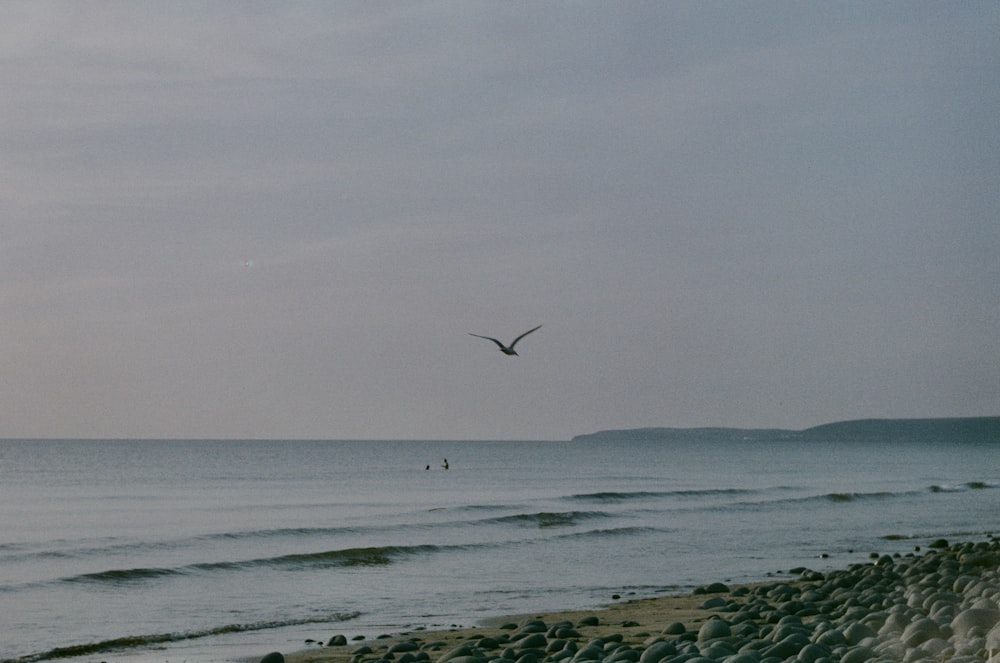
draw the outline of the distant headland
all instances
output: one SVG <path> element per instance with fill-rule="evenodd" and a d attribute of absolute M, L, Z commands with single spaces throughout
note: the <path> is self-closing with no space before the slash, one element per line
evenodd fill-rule
<path fill-rule="evenodd" d="M 1000 416 L 983 417 L 884 419 L 864 419 L 835 422 L 800 430 L 722 428 L 718 427 L 698 428 L 677 428 L 661 427 L 609 430 L 574 436 L 571 441 L 653 441 L 746 441 L 783 439 L 808 442 L 857 440 L 862 441 L 946 441 L 953 440 L 990 442 L 1000 442 Z"/>

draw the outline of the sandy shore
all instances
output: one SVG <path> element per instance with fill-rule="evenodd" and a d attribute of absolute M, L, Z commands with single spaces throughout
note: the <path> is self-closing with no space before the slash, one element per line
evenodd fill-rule
<path fill-rule="evenodd" d="M 624 643 L 640 644 L 648 638 L 651 632 L 657 632 L 671 623 L 679 622 L 696 626 L 710 617 L 712 613 L 701 608 L 707 597 L 703 595 L 683 595 L 621 602 L 602 609 L 581 611 L 563 611 L 511 616 L 482 621 L 478 626 L 443 630 L 420 630 L 394 635 L 388 638 L 351 643 L 346 646 L 308 649 L 285 656 L 287 663 L 350 663 L 355 651 L 364 646 L 372 648 L 376 653 L 367 658 L 378 659 L 379 655 L 400 642 L 415 641 L 422 643 L 438 643 L 428 650 L 442 652 L 467 642 L 472 642 L 483 637 L 508 637 L 517 630 L 508 628 L 512 624 L 523 624 L 530 620 L 540 620 L 548 625 L 569 622 L 575 625 L 582 638 L 604 637 L 615 634 L 622 634 Z M 597 617 L 597 625 L 579 625 L 581 620 Z M 432 654 L 431 660 L 438 660 Z"/>
<path fill-rule="evenodd" d="M 433 631 L 418 630 L 362 642 L 318 646 L 281 657 L 275 653 L 262 659 L 268 663 L 373 663 L 381 660 L 396 663 L 592 663 L 704 663 L 710 661 L 730 663 L 777 663 L 785 661 L 860 663 L 864 661 L 952 661 L 956 663 L 1000 662 L 1000 539 L 957 544 L 938 541 L 925 553 L 882 558 L 824 574 L 806 571 L 798 579 L 730 587 L 718 584 L 700 588 L 692 595 L 622 601 L 600 610 L 556 612 L 491 620 L 476 627 Z"/>

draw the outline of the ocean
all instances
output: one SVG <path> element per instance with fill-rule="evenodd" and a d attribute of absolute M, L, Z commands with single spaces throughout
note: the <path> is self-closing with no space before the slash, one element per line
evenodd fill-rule
<path fill-rule="evenodd" d="M 258 659 L 269 651 L 299 651 L 338 634 L 369 637 L 419 628 L 471 625 L 485 618 L 557 609 L 594 608 L 619 600 L 678 593 L 715 581 L 736 583 L 788 577 L 795 566 L 822 571 L 868 560 L 871 553 L 906 554 L 936 539 L 982 540 L 987 532 L 1000 532 L 1000 441 L 939 432 L 933 435 L 866 435 L 851 429 L 808 440 L 775 431 L 611 433 L 565 441 L 0 440 L 0 659 L 21 661 L 216 662 Z"/>

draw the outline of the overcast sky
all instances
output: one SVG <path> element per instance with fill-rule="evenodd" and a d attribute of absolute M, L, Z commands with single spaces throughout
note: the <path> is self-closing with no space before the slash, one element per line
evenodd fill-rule
<path fill-rule="evenodd" d="M 654 426 L 805 427 L 845 418 L 1000 415 L 1000 5 L 995 2 L 459 2 L 4 2 L 0 17 L 0 437 L 116 437 L 558 439 L 606 428 Z M 541 323 L 510 358 L 468 332 L 510 339 Z"/>

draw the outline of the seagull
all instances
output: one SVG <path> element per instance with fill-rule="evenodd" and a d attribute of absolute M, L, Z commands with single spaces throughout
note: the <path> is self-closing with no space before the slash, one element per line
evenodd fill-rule
<path fill-rule="evenodd" d="M 493 341 L 505 355 L 509 355 L 518 356 L 518 353 L 514 349 L 516 343 L 529 334 L 541 328 L 542 324 L 525 332 L 516 338 L 514 340 L 508 347 L 495 338 L 469 333 L 469 335 Z"/>

